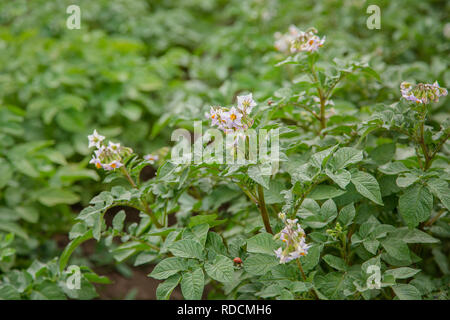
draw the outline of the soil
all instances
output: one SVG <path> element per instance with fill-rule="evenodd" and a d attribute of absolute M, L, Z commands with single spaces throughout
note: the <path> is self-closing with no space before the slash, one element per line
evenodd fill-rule
<path fill-rule="evenodd" d="M 95 268 L 96 273 L 107 276 L 113 283 L 108 285 L 96 285 L 97 291 L 99 294 L 99 299 L 106 300 L 113 300 L 124 299 L 132 290 L 137 293 L 130 298 L 137 300 L 156 300 L 156 291 L 157 287 L 161 281 L 146 276 L 153 270 L 154 264 L 142 267 L 133 267 L 132 272 L 133 272 L 132 277 L 127 278 L 115 271 L 106 271 L 101 268 Z M 180 289 L 177 287 L 172 293 L 171 300 L 178 300 L 183 299 Z"/>

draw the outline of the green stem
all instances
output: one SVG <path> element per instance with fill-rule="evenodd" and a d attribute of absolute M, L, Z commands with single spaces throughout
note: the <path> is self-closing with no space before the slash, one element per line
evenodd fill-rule
<path fill-rule="evenodd" d="M 159 223 L 159 222 L 149 207 L 147 202 L 145 199 L 141 199 L 141 201 L 144 207 L 145 211 L 144 211 L 150 218 L 154 225 L 158 228 L 162 228 L 164 226 L 163 225 Z M 138 189 L 138 187 L 134 181 L 129 174 L 125 167 L 121 167 L 122 171 L 122 172 L 127 179 L 134 188 Z"/>
<path fill-rule="evenodd" d="M 305 282 L 307 281 L 307 279 L 301 264 L 300 259 L 295 259 L 298 267 L 301 273 L 302 277 Z M 317 299 L 319 299 L 315 291 L 313 290 L 315 289 L 311 289 L 310 292 L 312 292 L 313 296 Z"/>
<path fill-rule="evenodd" d="M 324 130 L 327 126 L 326 121 L 325 108 L 327 97 L 324 93 L 322 89 L 319 85 L 319 80 L 313 65 L 311 68 L 311 73 L 315 82 L 318 84 L 318 86 L 317 90 L 320 102 L 320 113 L 319 117 L 320 125 L 320 131 Z"/>
<path fill-rule="evenodd" d="M 425 143 L 424 134 L 424 130 L 425 114 L 423 114 L 420 124 L 419 130 L 420 129 L 419 143 L 421 147 L 422 151 L 424 155 L 425 160 L 424 169 L 425 171 L 428 170 L 431 164 L 431 160 L 427 144 Z"/>
<path fill-rule="evenodd" d="M 258 184 L 258 192 L 259 202 L 258 200 L 259 207 L 263 221 L 265 228 L 268 233 L 273 234 L 272 228 L 271 228 L 268 214 L 266 206 L 264 197 L 264 193 L 261 185 Z"/>

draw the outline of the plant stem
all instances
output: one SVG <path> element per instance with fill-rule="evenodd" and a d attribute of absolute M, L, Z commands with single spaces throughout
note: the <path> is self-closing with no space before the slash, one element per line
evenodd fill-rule
<path fill-rule="evenodd" d="M 296 259 L 296 262 L 299 269 L 301 273 L 303 280 L 306 281 L 307 279 L 302 267 L 301 263 L 299 259 Z"/>
<path fill-rule="evenodd" d="M 439 219 L 440 216 L 445 212 L 446 212 L 446 209 L 443 209 L 441 210 L 433 217 L 428 221 L 426 222 L 424 226 L 428 227 L 429 226 L 430 226 Z"/>
<path fill-rule="evenodd" d="M 150 218 L 154 225 L 156 225 L 157 228 L 161 228 L 164 226 L 163 225 L 159 223 L 159 222 L 149 207 L 147 202 L 145 199 L 141 199 L 141 201 L 145 209 L 145 211 L 144 211 Z M 138 189 L 138 187 L 134 181 L 129 174 L 125 167 L 121 167 L 122 171 L 122 172 L 127 179 L 134 188 Z"/>
<path fill-rule="evenodd" d="M 301 273 L 302 277 L 305 282 L 307 281 L 307 279 L 301 264 L 300 259 L 295 259 L 298 267 Z M 314 289 L 309 290 L 312 292 L 313 296 L 317 299 L 319 299 L 315 291 L 314 290 Z"/>
<path fill-rule="evenodd" d="M 433 161 L 436 155 L 440 150 L 445 143 L 450 137 L 450 133 L 448 133 L 439 143 L 436 147 L 432 153 L 430 157 L 429 165 L 430 167 Z"/>
<path fill-rule="evenodd" d="M 420 123 L 420 130 L 419 143 L 421 147 L 422 151 L 424 155 L 425 161 L 424 168 L 425 172 L 429 168 L 431 164 L 430 160 L 430 155 L 429 153 L 427 144 L 425 143 L 424 134 L 424 129 L 425 115 L 423 115 L 423 116 Z"/>
<path fill-rule="evenodd" d="M 314 82 L 318 83 L 319 88 L 318 86 L 317 90 L 320 102 L 320 114 L 319 118 L 320 124 L 320 131 L 321 131 L 326 128 L 326 120 L 325 109 L 327 97 L 320 86 L 318 77 L 314 68 L 314 66 L 311 67 L 311 72 Z"/>
<path fill-rule="evenodd" d="M 259 199 L 258 204 L 261 214 L 265 228 L 268 233 L 273 234 L 272 228 L 271 228 L 268 214 L 266 206 L 264 197 L 264 193 L 261 185 L 258 184 L 258 197 Z"/>

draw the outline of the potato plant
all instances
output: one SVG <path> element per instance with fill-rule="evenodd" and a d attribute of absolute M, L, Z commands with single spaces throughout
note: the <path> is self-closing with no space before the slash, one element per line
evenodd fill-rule
<path fill-rule="evenodd" d="M 130 149 L 109 141 L 95 131 L 89 138 L 89 146 L 97 148 L 90 163 L 108 172 L 106 180 L 124 179 L 129 183 L 102 192 L 90 201 L 90 206 L 82 210 L 70 234 L 72 240 L 60 258 L 59 271 L 65 270 L 70 254 L 81 242 L 91 238 L 104 241 L 117 260 L 134 259 L 135 264 L 158 262 L 149 276 L 162 281 L 156 293 L 158 299 L 167 299 L 178 284 L 185 299 L 202 299 L 205 284 L 212 287 L 208 294 L 235 299 L 271 298 L 288 299 L 356 299 L 393 298 L 406 299 L 435 298 L 446 294 L 447 278 L 436 279 L 427 274 L 427 260 L 441 266 L 446 263 L 440 238 L 449 229 L 443 214 L 450 208 L 448 183 L 450 177 L 444 168 L 448 159 L 440 152 L 450 135 L 448 123 L 438 124 L 435 128 L 425 124 L 430 105 L 448 94 L 437 82 L 430 84 L 399 83 L 400 100 L 379 105 L 366 117 L 334 108 L 333 91 L 350 73 L 379 77 L 367 64 L 355 61 L 320 62 L 325 40 L 318 37 L 314 29 L 304 32 L 292 26 L 287 41 L 288 57 L 273 67 L 291 68 L 291 72 L 305 77 L 278 90 L 266 101 L 256 103 L 251 94 L 237 97 L 237 108 L 212 108 L 206 116 L 228 135 L 234 135 L 234 143 L 225 145 L 225 152 L 248 154 L 245 149 L 248 129 L 279 129 L 279 167 L 266 169 L 273 159 L 249 164 L 209 161 L 192 163 L 189 152 L 187 161 L 179 163 L 170 155 L 140 157 Z M 133 207 L 140 211 L 140 222 L 124 226 L 125 211 L 118 211 L 110 225 L 105 224 L 104 216 L 114 206 Z M 155 177 L 141 182 L 140 173 L 145 165 L 158 166 Z M 169 215 L 176 215 L 176 223 L 169 223 Z"/>

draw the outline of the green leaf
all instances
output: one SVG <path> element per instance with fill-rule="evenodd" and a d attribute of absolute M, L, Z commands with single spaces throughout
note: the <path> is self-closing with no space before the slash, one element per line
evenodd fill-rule
<path fill-rule="evenodd" d="M 344 260 L 341 258 L 328 254 L 324 256 L 323 255 L 323 260 L 329 265 L 335 269 L 339 270 L 340 271 L 345 271 L 347 270 L 347 266 Z"/>
<path fill-rule="evenodd" d="M 124 224 L 124 220 L 125 222 L 126 215 L 124 210 L 120 210 L 114 217 L 112 223 L 113 229 L 120 231 L 122 231 Z"/>
<path fill-rule="evenodd" d="M 280 182 L 275 180 L 271 180 L 269 184 L 269 190 L 265 189 L 264 190 L 264 195 L 266 204 L 282 203 L 284 201 L 284 197 L 281 193 L 284 189 L 284 184 Z"/>
<path fill-rule="evenodd" d="M 258 165 L 254 166 L 252 166 L 248 168 L 248 172 L 247 173 L 250 178 L 267 189 L 269 189 L 269 183 L 270 173 L 267 172 L 267 170 L 263 169 Z"/>
<path fill-rule="evenodd" d="M 48 280 L 43 281 L 45 282 L 40 283 L 34 288 L 31 294 L 31 298 L 34 300 L 65 300 L 66 298 L 63 291 L 58 285 L 58 284 L 52 282 Z"/>
<path fill-rule="evenodd" d="M 17 224 L 13 222 L 5 221 L 0 221 L 0 230 L 5 231 L 9 233 L 12 233 L 26 240 L 28 239 L 28 236 L 25 230 Z"/>
<path fill-rule="evenodd" d="M 418 289 L 412 285 L 408 284 L 398 284 L 393 286 L 392 287 L 392 288 L 397 297 L 401 300 L 419 300 L 421 299 L 421 295 Z"/>
<path fill-rule="evenodd" d="M 353 202 L 343 207 L 339 213 L 337 221 L 343 226 L 347 226 L 351 224 L 352 223 L 356 213 L 355 208 Z"/>
<path fill-rule="evenodd" d="M 299 293 L 308 291 L 312 286 L 312 284 L 307 282 L 296 281 L 291 284 L 291 291 L 294 293 Z"/>
<path fill-rule="evenodd" d="M 386 270 L 385 274 L 387 275 L 391 275 L 396 279 L 406 279 L 412 277 L 421 271 L 420 269 L 415 269 L 407 267 L 402 267 L 394 269 Z"/>
<path fill-rule="evenodd" d="M 21 298 L 20 294 L 16 288 L 9 284 L 5 284 L 3 283 L 1 284 L 0 285 L 0 300 L 20 300 Z"/>
<path fill-rule="evenodd" d="M 10 165 L 7 161 L 2 158 L 0 158 L 0 189 L 4 187 L 10 180 L 12 178 L 13 172 L 13 171 Z"/>
<path fill-rule="evenodd" d="M 200 300 L 202 297 L 204 286 L 204 274 L 202 269 L 199 268 L 192 272 L 187 272 L 183 273 L 181 283 L 181 290 L 183 295 L 185 299 L 190 300 Z"/>
<path fill-rule="evenodd" d="M 279 264 L 279 262 L 273 255 L 259 254 L 251 254 L 244 262 L 244 270 L 253 275 L 263 275 L 272 270 L 271 269 Z"/>
<path fill-rule="evenodd" d="M 398 208 L 400 213 L 407 225 L 411 228 L 415 227 L 421 222 L 425 221 L 430 217 L 433 204 L 433 197 L 429 190 L 422 185 L 418 184 L 412 186 L 405 190 L 403 194 L 399 197 L 399 204 Z"/>
<path fill-rule="evenodd" d="M 355 187 L 358 192 L 365 197 L 380 205 L 384 205 L 381 197 L 380 189 L 379 185 L 377 181 L 373 176 L 368 173 L 360 171 L 355 171 L 357 172 L 352 173 L 352 177 L 351 180 Z"/>
<path fill-rule="evenodd" d="M 344 168 L 351 164 L 355 164 L 361 161 L 362 161 L 363 157 L 362 151 L 351 147 L 343 147 L 336 151 L 330 161 L 330 164 L 336 171 Z"/>
<path fill-rule="evenodd" d="M 165 279 L 179 272 L 179 271 L 183 271 L 187 269 L 187 265 L 185 260 L 181 258 L 177 257 L 170 257 L 163 260 L 155 266 L 153 270 L 149 275 L 150 276 L 156 279 L 160 280 Z"/>
<path fill-rule="evenodd" d="M 364 240 L 363 243 L 364 248 L 371 253 L 375 255 L 379 246 L 379 241 L 375 239 L 373 240 Z"/>
<path fill-rule="evenodd" d="M 436 243 L 440 242 L 440 240 L 435 238 L 428 234 L 420 230 L 416 229 L 410 229 L 406 227 L 402 227 L 404 228 L 398 228 L 392 232 L 390 234 L 391 237 L 399 238 L 400 239 L 407 243 Z"/>
<path fill-rule="evenodd" d="M 210 227 L 213 227 L 221 224 L 225 222 L 225 220 L 216 220 L 218 216 L 216 214 L 213 214 L 209 215 L 197 215 L 190 218 L 190 223 L 189 221 L 188 227 L 192 228 L 193 227 L 204 223 L 208 223 Z"/>
<path fill-rule="evenodd" d="M 83 236 L 80 236 L 72 240 L 66 247 L 62 253 L 59 259 L 59 270 L 62 272 L 65 268 L 74 250 L 82 243 L 92 238 L 93 236 L 92 229 L 88 230 Z"/>
<path fill-rule="evenodd" d="M 70 191 L 56 188 L 47 188 L 38 192 L 36 195 L 37 200 L 43 204 L 50 207 L 59 204 L 73 204 L 78 203 L 80 199 L 78 195 Z"/>
<path fill-rule="evenodd" d="M 211 250 L 219 254 L 227 254 L 227 250 L 223 242 L 222 238 L 218 233 L 214 232 L 209 232 L 207 238 L 206 245 L 205 245 L 207 249 Z"/>
<path fill-rule="evenodd" d="M 230 259 L 225 256 L 221 255 L 217 255 L 214 261 L 211 264 L 209 261 L 205 263 L 205 271 L 211 278 L 220 282 L 229 282 L 233 280 L 233 263 Z"/>
<path fill-rule="evenodd" d="M 396 259 L 404 261 L 411 261 L 410 251 L 407 244 L 403 241 L 398 239 L 388 238 L 384 240 L 381 243 L 384 248 L 389 255 Z"/>
<path fill-rule="evenodd" d="M 324 167 L 325 167 L 326 164 L 328 160 L 334 151 L 337 149 L 338 145 L 333 146 L 327 149 L 316 153 L 312 156 L 310 161 L 312 165 L 320 169 Z M 336 168 L 336 170 L 338 169 L 340 168 Z"/>
<path fill-rule="evenodd" d="M 175 274 L 163 282 L 159 284 L 157 288 L 156 293 L 157 300 L 169 300 L 170 296 L 175 288 L 179 283 L 181 279 L 181 275 L 177 274 Z"/>
<path fill-rule="evenodd" d="M 323 248 L 323 245 L 321 245 L 313 244 L 309 250 L 308 249 L 308 254 L 305 256 L 300 257 L 300 260 L 302 264 L 304 271 L 307 272 L 313 269 L 319 262 L 320 258 L 320 254 Z"/>
<path fill-rule="evenodd" d="M 435 178 L 428 181 L 427 184 L 432 193 L 440 200 L 447 210 L 450 210 L 450 190 L 449 185 L 446 180 Z"/>
<path fill-rule="evenodd" d="M 402 188 L 406 188 L 413 184 L 420 179 L 417 176 L 407 172 L 401 175 L 396 179 L 396 183 L 398 187 Z"/>
<path fill-rule="evenodd" d="M 320 185 L 316 187 L 308 194 L 308 198 L 316 200 L 322 200 L 334 198 L 342 195 L 347 192 L 329 185 Z"/>
<path fill-rule="evenodd" d="M 16 212 L 18 213 L 21 218 L 31 223 L 35 223 L 38 221 L 39 217 L 39 213 L 37 209 L 35 207 L 31 206 L 20 206 L 16 208 Z"/>
<path fill-rule="evenodd" d="M 351 176 L 350 172 L 344 169 L 341 169 L 335 172 L 333 172 L 327 168 L 325 171 L 326 175 L 336 183 L 340 188 L 345 189 L 348 184 L 349 184 L 351 180 Z"/>
<path fill-rule="evenodd" d="M 203 260 L 204 256 L 203 255 L 203 246 L 197 241 L 190 239 L 186 239 L 184 240 L 180 240 L 175 242 L 169 247 L 169 251 L 174 255 L 178 257 L 189 258 L 195 258 L 201 260 Z"/>
<path fill-rule="evenodd" d="M 378 146 L 371 151 L 369 153 L 370 158 L 371 158 L 378 164 L 384 164 L 391 160 L 392 159 L 394 155 L 396 150 L 396 146 L 395 143 L 388 143 Z"/>
<path fill-rule="evenodd" d="M 407 172 L 410 170 L 401 162 L 398 161 L 394 162 L 388 163 L 378 168 L 379 171 L 387 175 L 396 175 L 400 173 Z"/>
<path fill-rule="evenodd" d="M 450 270 L 448 260 L 448 256 L 443 254 L 439 248 L 433 248 L 432 251 L 433 256 L 442 273 L 447 276 L 450 272 Z"/>
<path fill-rule="evenodd" d="M 203 224 L 197 225 L 191 229 L 196 239 L 204 247 L 207 239 L 209 227 L 209 224 L 205 223 Z"/>
<path fill-rule="evenodd" d="M 265 254 L 272 255 L 277 248 L 279 247 L 273 238 L 272 234 L 266 233 L 261 233 L 254 236 L 247 240 L 247 250 L 248 252 L 257 253 L 261 253 Z"/>

